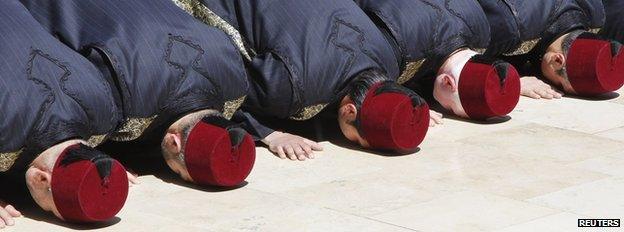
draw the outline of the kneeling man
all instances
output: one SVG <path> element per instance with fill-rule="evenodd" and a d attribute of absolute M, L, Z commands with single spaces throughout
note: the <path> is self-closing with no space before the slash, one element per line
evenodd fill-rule
<path fill-rule="evenodd" d="M 605 24 L 600 31 L 599 34 L 605 38 L 612 39 L 624 44 L 624 17 L 621 15 L 624 10 L 624 1 L 618 0 L 602 0 L 605 8 L 606 18 Z"/>
<path fill-rule="evenodd" d="M 457 0 L 453 1 L 437 0 L 426 1 L 404 0 L 355 0 L 384 34 L 388 44 L 392 46 L 394 60 L 401 68 L 402 73 L 399 82 L 427 98 L 430 104 L 438 103 L 445 109 L 460 117 L 476 120 L 484 120 L 494 117 L 505 116 L 513 110 L 518 102 L 520 94 L 519 76 L 515 68 L 508 63 L 483 56 L 474 50 L 487 46 L 490 32 L 485 15 L 477 3 L 472 0 Z M 440 123 L 441 115 L 432 116 L 433 123 Z"/>
<path fill-rule="evenodd" d="M 96 222 L 109 220 L 119 212 L 125 203 L 128 192 L 128 176 L 123 166 L 105 154 L 92 148 L 103 141 L 106 135 L 114 131 L 120 119 L 119 110 L 114 101 L 112 90 L 103 77 L 91 63 L 64 45 L 43 29 L 18 0 L 0 1 L 0 15 L 4 16 L 0 24 L 0 71 L 3 75 L 0 79 L 0 131 L 0 174 L 5 178 L 23 179 L 33 199 L 43 210 L 51 212 L 59 218 L 71 222 Z M 20 216 L 13 207 L 0 208 L 0 228 L 14 223 L 12 216 Z M 3 182 L 0 191 L 16 190 L 22 186 L 8 186 Z"/>
<path fill-rule="evenodd" d="M 311 119 L 324 109 L 331 109 L 330 114 L 337 115 L 339 125 L 346 138 L 364 147 L 403 152 L 413 151 L 423 140 L 428 128 L 429 112 L 427 104 L 413 92 L 398 85 L 395 81 L 399 73 L 398 66 L 393 60 L 391 49 L 377 28 L 353 2 L 348 0 L 297 1 L 285 0 L 261 1 L 218 1 L 204 0 L 198 8 L 195 1 L 177 1 L 188 9 L 203 10 L 205 15 L 215 14 L 240 32 L 247 50 L 255 56 L 249 61 L 251 87 L 248 99 L 242 108 L 253 115 L 268 116 L 282 119 L 305 120 Z M 290 143 L 292 135 L 274 131 L 252 122 L 253 131 L 262 132 L 256 136 L 268 145 L 270 149 L 281 157 L 302 160 L 312 157 L 312 147 L 307 140 L 300 140 Z"/>
<path fill-rule="evenodd" d="M 599 28 L 604 24 L 605 16 L 604 9 L 601 0 L 552 0 L 532 1 L 510 0 L 483 0 L 479 2 L 483 8 L 489 20 L 492 33 L 492 39 L 486 53 L 495 56 L 499 56 L 527 70 L 521 70 L 523 75 L 535 74 L 541 76 L 546 81 L 568 94 L 589 97 L 595 96 L 617 90 L 624 85 L 624 53 L 621 49 L 621 43 L 602 39 L 587 31 L 593 28 Z M 535 98 L 551 98 L 557 95 L 551 87 L 534 77 L 523 77 L 522 87 L 537 86 L 530 91 L 523 91 L 523 95 Z"/>
<path fill-rule="evenodd" d="M 133 1 L 119 0 L 106 1 L 92 0 L 22 0 L 32 13 L 50 32 L 54 32 L 73 49 L 83 54 L 103 72 L 109 86 L 115 90 L 116 101 L 120 111 L 115 112 L 117 117 L 124 118 L 120 125 L 108 138 L 115 141 L 129 141 L 139 139 L 157 138 L 160 142 L 163 155 L 170 168 L 185 180 L 204 185 L 219 186 L 236 186 L 243 182 L 251 171 L 255 160 L 255 145 L 252 138 L 242 128 L 227 120 L 244 100 L 249 86 L 241 57 L 225 33 L 215 28 L 208 27 L 187 14 L 168 0 L 137 0 Z"/>

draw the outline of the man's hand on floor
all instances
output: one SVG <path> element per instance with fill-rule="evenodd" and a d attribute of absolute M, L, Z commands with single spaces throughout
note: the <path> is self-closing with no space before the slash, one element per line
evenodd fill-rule
<path fill-rule="evenodd" d="M 553 88 L 553 87 L 540 80 L 535 77 L 531 76 L 521 77 L 521 95 L 524 96 L 536 99 L 558 99 L 564 95 Z"/>
<path fill-rule="evenodd" d="M 22 214 L 11 205 L 6 204 L 4 201 L 0 200 L 0 229 L 4 228 L 7 226 L 13 226 L 15 223 L 13 218 L 16 217 L 20 217 L 21 215 Z"/>
<path fill-rule="evenodd" d="M 140 183 L 138 179 L 138 175 L 136 175 L 127 171 L 127 177 L 129 182 L 129 186 L 131 186 L 136 185 Z"/>
<path fill-rule="evenodd" d="M 276 154 L 281 158 L 284 159 L 288 158 L 292 160 L 299 160 L 303 161 L 307 158 L 312 160 L 314 157 L 314 151 L 322 151 L 323 147 L 317 143 L 299 136 L 293 135 L 292 134 L 275 131 L 265 138 L 262 142 L 266 144 L 269 148 L 269 150 Z"/>
<path fill-rule="evenodd" d="M 429 125 L 430 127 L 434 127 L 437 125 L 443 124 L 443 114 L 437 112 L 432 110 L 430 110 L 430 121 Z"/>

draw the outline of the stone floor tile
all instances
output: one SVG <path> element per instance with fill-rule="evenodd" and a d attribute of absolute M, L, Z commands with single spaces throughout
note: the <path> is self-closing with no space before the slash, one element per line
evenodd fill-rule
<path fill-rule="evenodd" d="M 515 119 L 538 123 L 555 127 L 593 134 L 599 132 L 624 126 L 624 121 L 621 116 L 624 115 L 624 105 L 605 101 L 594 101 L 579 99 L 569 98 L 554 100 L 538 100 L 522 98 L 521 105 L 510 115 Z"/>
<path fill-rule="evenodd" d="M 605 156 L 601 156 L 576 163 L 571 164 L 569 166 L 591 171 L 603 173 L 608 175 L 620 177 L 624 177 L 624 151 L 613 154 Z"/>
<path fill-rule="evenodd" d="M 529 231 L 552 232 L 599 232 L 622 231 L 618 228 L 611 229 L 605 228 L 578 228 L 578 219 L 585 219 L 588 217 L 580 215 L 565 212 L 558 214 L 547 216 L 531 221 L 497 230 L 494 232 L 525 232 Z"/>
<path fill-rule="evenodd" d="M 608 175 L 577 168 L 571 167 L 537 158 L 532 157 L 512 156 L 506 156 L 477 166 L 473 166 L 459 170 L 449 172 L 435 177 L 435 181 L 451 186 L 460 187 L 494 194 L 518 200 L 522 200 L 552 192 L 568 187 L 609 177 Z"/>
<path fill-rule="evenodd" d="M 494 148 L 500 151 L 523 156 L 532 156 L 547 159 L 558 162 L 565 163 L 577 162 L 603 155 L 607 155 L 624 149 L 624 143 L 584 133 L 536 124 L 527 124 L 516 128 L 499 131 L 485 135 L 472 137 L 460 140 L 461 142 L 487 148 Z"/>
<path fill-rule="evenodd" d="M 624 127 L 620 127 L 616 128 L 600 132 L 599 132 L 594 135 L 607 138 L 620 141 L 624 141 Z"/>
<path fill-rule="evenodd" d="M 458 189 L 451 186 L 445 186 L 444 183 L 435 183 L 427 180 L 419 178 L 415 175 L 411 175 L 408 171 L 401 173 L 398 172 L 394 173 L 383 171 L 374 173 L 340 179 L 331 182 L 308 187 L 295 189 L 278 194 L 287 198 L 300 200 L 321 207 L 328 208 L 356 215 L 369 216 L 382 213 L 409 205 L 415 203 L 428 201 L 440 195 L 458 191 Z"/>
<path fill-rule="evenodd" d="M 591 218 L 615 218 L 624 219 L 624 177 L 614 177 L 567 188 L 559 191 L 529 199 L 528 201 L 533 203 L 560 210 L 588 216 Z"/>
<path fill-rule="evenodd" d="M 226 192 L 209 193 L 198 191 L 189 191 L 163 196 L 167 201 L 145 203 L 135 209 L 139 212 L 163 212 L 172 220 L 182 222 L 186 225 L 213 231 L 291 231 L 304 229 L 310 231 L 325 231 L 330 230 L 353 231 L 405 231 L 406 229 L 385 223 L 374 221 L 364 218 L 328 209 L 317 207 L 298 200 L 292 200 L 272 194 L 250 189 L 239 189 Z"/>
<path fill-rule="evenodd" d="M 427 202 L 411 205 L 400 209 L 377 215 L 373 217 L 378 220 L 394 224 L 421 231 L 484 231 L 498 229 L 528 221 L 552 214 L 558 213 L 558 211 L 544 207 L 533 205 L 527 203 L 489 194 L 471 191 L 465 191 L 442 196 Z"/>
<path fill-rule="evenodd" d="M 431 140 L 436 140 L 436 139 L 449 142 L 450 141 L 455 141 L 460 139 L 493 132 L 501 130 L 510 129 L 520 125 L 528 124 L 529 122 L 522 120 L 513 118 L 506 120 L 496 120 L 489 122 L 477 123 L 454 118 L 444 118 L 444 124 L 438 125 L 429 129 L 424 145 L 426 144 Z"/>
<path fill-rule="evenodd" d="M 323 143 L 325 150 L 316 154 L 314 160 L 300 161 L 280 160 L 274 156 L 267 150 L 263 148 L 258 149 L 256 164 L 252 173 L 247 180 L 250 184 L 246 187 L 257 189 L 268 192 L 277 192 L 286 191 L 294 188 L 310 186 L 331 181 L 343 177 L 368 173 L 380 170 L 381 168 L 375 165 L 376 160 L 381 160 L 385 158 L 381 156 L 358 151 L 349 150 L 346 148 L 335 146 L 328 143 Z"/>

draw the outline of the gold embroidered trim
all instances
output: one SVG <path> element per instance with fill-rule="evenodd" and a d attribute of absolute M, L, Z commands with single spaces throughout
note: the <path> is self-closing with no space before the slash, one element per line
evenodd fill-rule
<path fill-rule="evenodd" d="M 223 114 L 226 119 L 231 119 L 236 110 L 238 110 L 246 98 L 246 96 L 243 96 L 235 100 L 224 102 Z"/>
<path fill-rule="evenodd" d="M 508 53 L 507 53 L 503 55 L 509 56 L 520 55 L 525 54 L 529 52 L 540 42 L 541 38 L 537 38 L 537 39 L 530 40 L 528 41 L 524 41 L 515 51 Z"/>
<path fill-rule="evenodd" d="M 480 54 L 484 54 L 487 50 L 487 48 L 475 48 L 474 51 L 480 53 Z"/>
<path fill-rule="evenodd" d="M 122 127 L 123 128 L 112 134 L 111 140 L 116 141 L 131 141 L 136 139 L 140 137 L 146 129 L 150 126 L 153 121 L 157 116 L 153 116 L 148 118 L 133 118 L 127 119 Z"/>
<path fill-rule="evenodd" d="M 594 29 L 590 29 L 589 32 L 596 34 L 598 34 L 600 32 L 601 28 L 592 28 Z"/>
<path fill-rule="evenodd" d="M 294 115 L 289 118 L 293 120 L 302 121 L 307 120 L 315 116 L 323 110 L 328 104 L 319 104 L 317 105 L 316 105 L 305 107 L 301 110 L 295 115 Z"/>
<path fill-rule="evenodd" d="M 399 84 L 403 84 L 410 80 L 412 78 L 413 78 L 420 69 L 423 64 L 426 60 L 427 59 L 421 59 L 421 60 L 413 62 L 408 62 L 405 67 L 405 70 L 398 79 L 397 82 Z"/>
<path fill-rule="evenodd" d="M 9 170 L 13 165 L 21 153 L 22 153 L 23 149 L 20 150 L 16 152 L 2 153 L 0 153 L 0 172 L 4 172 Z"/>
<path fill-rule="evenodd" d="M 95 147 L 101 144 L 105 141 L 107 135 L 95 135 L 90 137 L 89 140 L 86 141 L 87 145 L 92 146 L 90 147 Z"/>
<path fill-rule="evenodd" d="M 213 26 L 225 32 L 231 39 L 240 52 L 247 60 L 251 60 L 251 58 L 255 52 L 251 48 L 248 52 L 244 45 L 242 37 L 239 32 L 239 31 L 216 14 L 207 7 L 196 0 L 172 0 L 177 6 L 201 21 L 211 26 Z"/>

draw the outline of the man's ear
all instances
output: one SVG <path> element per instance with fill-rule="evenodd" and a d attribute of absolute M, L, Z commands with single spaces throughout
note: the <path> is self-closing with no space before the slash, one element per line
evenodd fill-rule
<path fill-rule="evenodd" d="M 547 64 L 553 68 L 553 70 L 559 70 L 565 67 L 566 62 L 566 58 L 564 54 L 563 53 L 555 52 L 549 52 L 545 54 L 544 59 L 545 59 Z"/>
<path fill-rule="evenodd" d="M 49 188 L 51 185 L 51 174 L 33 166 L 28 169 L 27 174 L 27 180 L 28 186 L 34 189 L 38 189 L 43 190 Z"/>
<path fill-rule="evenodd" d="M 553 64 L 555 69 L 558 70 L 562 69 L 565 67 L 566 63 L 566 56 L 562 53 L 555 53 L 553 57 Z"/>
<path fill-rule="evenodd" d="M 347 103 L 340 107 L 340 117 L 348 121 L 353 121 L 356 119 L 357 113 L 357 109 L 354 103 Z"/>
<path fill-rule="evenodd" d="M 171 152 L 177 154 L 181 152 L 182 150 L 182 137 L 181 133 L 176 133 L 168 132 L 165 136 L 164 140 L 165 146 L 166 149 Z"/>
<path fill-rule="evenodd" d="M 456 92 L 458 87 L 457 88 L 457 83 L 454 78 L 450 75 L 445 73 L 441 74 L 440 74 L 438 78 L 441 78 L 441 83 L 444 90 L 451 92 Z"/>

